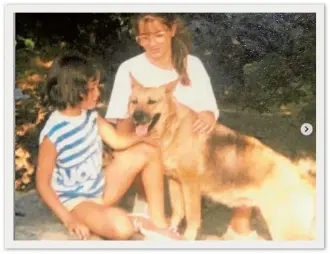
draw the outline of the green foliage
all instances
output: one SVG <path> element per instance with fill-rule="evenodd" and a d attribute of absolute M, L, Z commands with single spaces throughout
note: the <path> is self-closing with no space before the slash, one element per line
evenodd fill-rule
<path fill-rule="evenodd" d="M 244 88 L 244 95 L 247 105 L 260 111 L 266 110 L 270 106 L 278 104 L 278 106 L 285 102 L 288 98 L 296 100 L 298 97 L 291 93 L 292 89 L 290 85 L 293 78 L 293 73 L 288 64 L 287 59 L 277 54 L 268 54 L 260 61 L 245 65 L 243 69 L 245 79 Z"/>
<path fill-rule="evenodd" d="M 298 103 L 307 103 L 312 101 L 316 93 L 316 15 L 311 13 L 178 13 L 192 32 L 193 46 L 192 54 L 200 57 L 211 78 L 215 92 L 222 95 L 225 99 L 245 107 L 256 109 L 262 112 L 266 111 L 271 107 L 293 102 Z M 130 23 L 131 13 L 97 13 L 75 14 L 71 13 L 49 14 L 17 14 L 16 20 L 17 42 L 16 49 L 32 51 L 44 59 L 50 60 L 64 49 L 76 49 L 96 59 L 103 65 L 108 77 L 108 82 L 105 87 L 108 97 L 110 94 L 114 75 L 120 63 L 136 54 L 141 50 L 132 37 Z M 18 62 L 17 69 L 23 69 L 22 64 Z"/>
<path fill-rule="evenodd" d="M 31 38 L 24 38 L 21 36 L 17 35 L 16 39 L 19 41 L 22 41 L 23 42 L 26 49 L 31 49 L 32 51 L 35 47 L 35 43 L 33 39 Z"/>
<path fill-rule="evenodd" d="M 244 109 L 246 107 L 258 110 L 260 112 L 267 112 L 272 107 L 278 107 L 284 104 L 295 103 L 297 104 L 312 100 L 314 96 L 312 87 L 315 87 L 313 80 L 314 73 L 313 72 L 300 76 L 296 76 L 294 71 L 290 67 L 290 59 L 287 58 L 275 53 L 270 53 L 260 60 L 244 65 L 243 69 L 244 77 L 244 85 L 226 95 L 228 99 L 242 105 Z"/>
<path fill-rule="evenodd" d="M 24 45 L 25 43 L 26 48 L 33 49 L 34 49 L 35 45 L 34 41 L 32 39 L 28 38 L 24 40 Z"/>

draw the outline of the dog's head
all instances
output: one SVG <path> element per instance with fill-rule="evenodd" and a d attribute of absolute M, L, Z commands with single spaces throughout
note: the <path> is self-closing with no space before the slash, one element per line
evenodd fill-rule
<path fill-rule="evenodd" d="M 175 80 L 167 84 L 156 87 L 148 88 L 150 87 L 145 87 L 136 80 L 130 73 L 132 92 L 129 101 L 128 109 L 130 117 L 132 118 L 135 124 L 136 130 L 136 134 L 139 136 L 145 136 L 162 118 L 164 121 L 169 114 L 171 102 L 172 93 L 179 81 L 180 80 Z"/>

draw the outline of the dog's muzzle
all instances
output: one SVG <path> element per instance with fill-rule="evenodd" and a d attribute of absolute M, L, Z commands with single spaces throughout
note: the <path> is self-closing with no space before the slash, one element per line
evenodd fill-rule
<path fill-rule="evenodd" d="M 151 118 L 150 115 L 145 112 L 141 110 L 138 110 L 133 113 L 132 117 L 136 125 L 142 125 L 147 124 L 151 122 Z"/>
<path fill-rule="evenodd" d="M 149 125 L 151 122 L 151 116 L 145 112 L 141 110 L 137 110 L 133 113 L 132 117 L 134 122 L 136 126 L 135 130 L 137 136 L 146 136 L 148 132 Z"/>
<path fill-rule="evenodd" d="M 160 118 L 160 114 L 158 113 L 153 116 L 153 117 L 149 114 L 141 110 L 137 110 L 133 113 L 132 118 L 136 127 L 135 129 L 137 137 L 138 136 L 145 136 L 153 127 L 159 119 Z"/>

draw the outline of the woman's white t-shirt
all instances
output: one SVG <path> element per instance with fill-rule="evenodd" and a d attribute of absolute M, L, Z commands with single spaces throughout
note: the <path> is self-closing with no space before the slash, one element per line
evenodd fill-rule
<path fill-rule="evenodd" d="M 129 74 L 130 71 L 137 81 L 147 87 L 156 87 L 170 82 L 178 78 L 178 74 L 174 69 L 170 70 L 162 69 L 150 63 L 145 54 L 143 53 L 127 60 L 120 65 L 115 77 L 115 81 L 109 102 L 105 118 L 110 119 L 123 119 L 128 117 L 128 104 L 131 91 L 131 84 Z M 219 115 L 219 111 L 210 80 L 206 70 L 200 59 L 195 56 L 188 55 L 187 62 L 187 72 L 191 82 L 191 86 L 183 86 L 182 84 L 178 84 L 174 92 L 174 95 L 178 101 L 197 112 L 204 111 L 212 111 L 217 119 Z"/>

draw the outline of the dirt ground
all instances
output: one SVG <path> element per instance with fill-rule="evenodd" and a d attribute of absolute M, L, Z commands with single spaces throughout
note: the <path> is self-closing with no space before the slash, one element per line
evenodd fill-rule
<path fill-rule="evenodd" d="M 295 116 L 295 110 L 288 108 L 278 109 L 266 114 L 260 114 L 251 110 L 243 112 L 232 105 L 220 104 L 221 112 L 220 120 L 223 124 L 242 132 L 257 137 L 263 142 L 271 147 L 275 150 L 291 158 L 304 157 L 308 156 L 315 158 L 316 146 L 315 125 L 314 132 L 309 136 L 305 136 L 301 134 L 300 129 L 301 124 Z M 25 216 L 15 216 L 15 239 L 20 240 L 52 240 L 75 239 L 74 237 L 67 234 L 64 228 L 55 217 L 40 201 L 34 190 L 24 193 L 15 192 L 15 206 L 16 212 L 21 212 Z M 232 210 L 221 205 L 217 204 L 203 198 L 201 239 L 216 240 L 220 240 L 222 235 L 226 230 L 231 216 Z M 134 193 L 132 189 L 126 194 L 121 203 L 122 206 L 128 210 L 132 208 L 133 195 Z M 267 239 L 266 231 L 263 222 L 254 217 L 254 223 L 258 232 L 259 232 Z M 168 206 L 166 212 L 170 212 Z"/>

